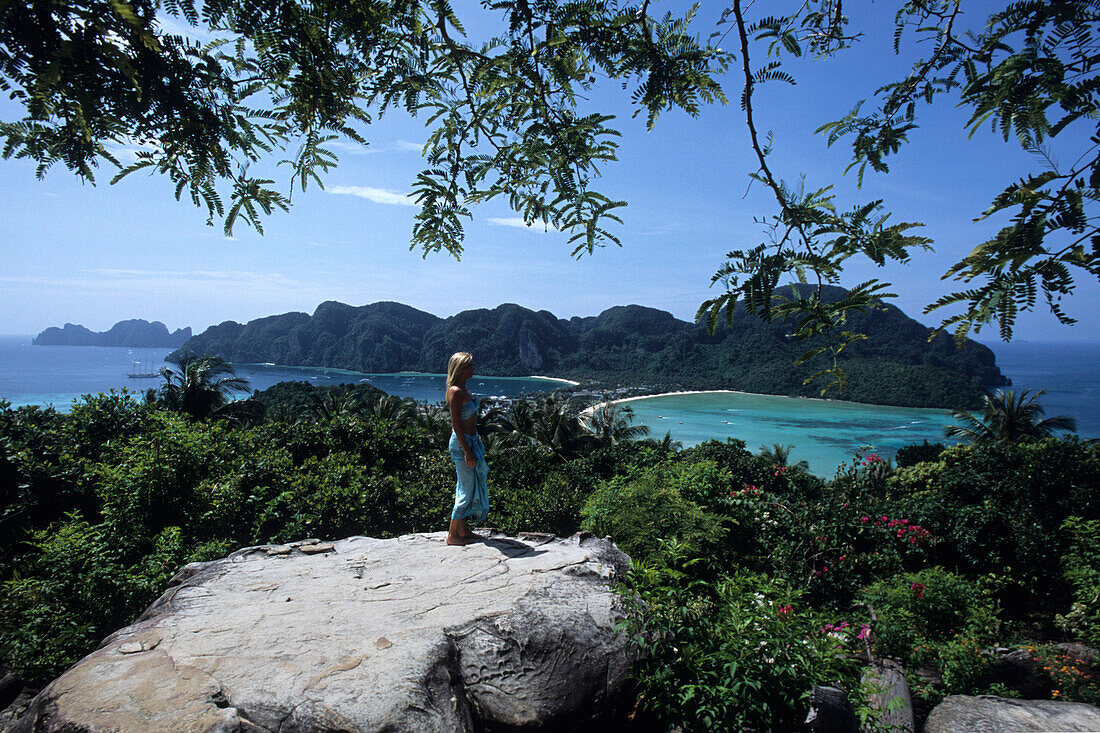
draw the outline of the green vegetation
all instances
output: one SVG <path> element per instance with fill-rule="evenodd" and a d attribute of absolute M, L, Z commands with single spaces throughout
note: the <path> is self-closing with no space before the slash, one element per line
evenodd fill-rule
<path fill-rule="evenodd" d="M 1020 393 L 999 390 L 984 397 L 983 413 L 980 418 L 965 410 L 955 410 L 952 415 L 963 424 L 948 426 L 945 432 L 947 437 L 959 438 L 971 442 L 996 442 L 1009 443 L 1034 441 L 1051 436 L 1060 431 L 1076 432 L 1076 421 L 1073 417 L 1061 416 L 1039 419 L 1045 412 L 1037 400 L 1046 392 L 1041 390 L 1031 396 L 1028 389 Z"/>
<path fill-rule="evenodd" d="M 494 525 L 508 531 L 548 531 L 564 536 L 583 528 L 613 537 L 635 560 L 623 597 L 629 611 L 622 627 L 647 654 L 636 665 L 632 724 L 640 731 L 682 725 L 685 731 L 791 729 L 803 718 L 811 684 L 836 684 L 858 701 L 861 656 L 887 656 L 938 671 L 942 686 L 912 676 L 915 693 L 925 706 L 950 693 L 1004 692 L 995 647 L 1020 647 L 1050 668 L 1049 694 L 1060 699 L 1100 700 L 1098 683 L 1043 642 L 1055 635 L 1096 645 L 1100 586 L 1100 451 L 1072 437 L 1023 443 L 978 443 L 928 452 L 931 458 L 896 470 L 874 455 L 858 455 L 828 483 L 771 457 L 752 455 L 740 441 L 711 441 L 690 449 L 610 431 L 586 431 L 577 415 L 556 397 L 519 402 L 485 419 Z M 369 387 L 322 388 L 286 383 L 256 395 L 250 421 L 231 417 L 198 419 L 120 394 L 85 396 L 68 415 L 42 408 L 0 406 L 0 660 L 40 685 L 95 647 L 104 635 L 134 620 L 185 562 L 218 558 L 242 546 L 310 537 L 331 539 L 357 534 L 385 537 L 444 529 L 453 494 L 454 470 L 434 406 L 388 401 Z"/>
<path fill-rule="evenodd" d="M 336 367 L 367 372 L 421 371 L 439 372 L 452 352 L 475 352 L 479 374 L 511 376 L 546 374 L 568 377 L 606 388 L 644 385 L 652 391 L 687 389 L 730 389 L 769 394 L 818 396 L 819 388 L 805 381 L 829 363 L 824 355 L 792 368 L 804 346 L 788 336 L 793 324 L 780 318 L 767 323 L 738 310 L 729 329 L 712 334 L 702 325 L 680 321 L 667 312 L 639 306 L 612 307 L 597 316 L 564 320 L 546 311 L 535 312 L 509 303 L 494 309 L 467 310 L 445 319 L 392 302 L 356 307 L 326 301 L 311 315 L 292 313 L 258 319 L 247 324 L 221 323 L 192 338 L 180 352 L 214 353 L 235 363 L 270 362 L 288 365 Z M 986 387 L 1005 383 L 989 349 L 972 341 L 959 348 L 945 335 L 931 338 L 932 331 L 890 305 L 878 304 L 867 312 L 850 314 L 849 325 L 872 337 L 848 347 L 842 360 L 847 377 L 846 387 L 834 389 L 830 396 L 853 401 L 916 407 L 977 407 Z M 843 288 L 826 287 L 822 293 L 832 302 L 846 296 Z"/>
<path fill-rule="evenodd" d="M 226 235 L 240 219 L 262 231 L 263 216 L 290 206 L 289 189 L 315 184 L 338 160 L 331 143 L 340 136 L 367 145 L 359 130 L 395 107 L 426 120 L 425 169 L 416 178 L 414 197 L 420 208 L 413 230 L 414 246 L 460 254 L 470 205 L 497 197 L 530 222 L 545 221 L 570 234 L 576 253 L 619 240 L 605 228 L 623 202 L 612 201 L 589 187 L 602 165 L 615 159 L 617 131 L 606 126 L 612 117 L 580 109 L 598 74 L 631 88 L 631 103 L 653 123 L 660 112 L 676 107 L 696 115 L 701 104 L 724 98 L 712 76 L 722 67 L 721 56 L 686 33 L 690 18 L 662 17 L 602 0 L 580 3 L 496 2 L 468 12 L 493 28 L 485 38 L 467 38 L 464 23 L 446 3 L 384 3 L 352 8 L 337 0 L 294 2 L 82 0 L 38 6 L 7 5 L 0 12 L 0 79 L 24 111 L 23 120 L 0 123 L 3 154 L 37 161 L 40 173 L 59 162 L 89 182 L 101 162 L 120 169 L 113 181 L 140 170 L 167 175 L 176 191 L 224 222 Z M 166 31 L 155 19 L 160 14 L 224 40 L 201 44 Z M 251 163 L 282 160 L 290 166 L 289 186 L 253 176 Z M 138 146 L 137 161 L 124 165 L 108 149 L 119 144 Z"/>
<path fill-rule="evenodd" d="M 236 393 L 249 392 L 248 381 L 237 377 L 231 364 L 220 357 L 208 355 L 201 356 L 176 352 L 166 359 L 172 367 L 164 367 L 161 371 L 165 383 L 157 390 L 147 393 L 147 401 L 162 404 L 166 409 L 185 414 L 196 420 L 204 419 L 231 404 Z"/>
<path fill-rule="evenodd" d="M 1063 324 L 1076 322 L 1063 308 L 1062 298 L 1074 292 L 1076 276 L 1094 282 L 1100 272 L 1100 230 L 1095 203 L 1100 195 L 1100 161 L 1095 146 L 1100 64 L 1100 15 L 1091 0 L 1046 3 L 1023 0 L 1003 3 L 983 20 L 966 16 L 969 6 L 956 0 L 897 2 L 892 49 L 913 62 L 908 73 L 875 89 L 872 100 L 853 98 L 851 111 L 838 120 L 821 122 L 829 147 L 842 140 L 851 144 L 851 163 L 862 186 L 865 172 L 884 173 L 918 125 L 918 108 L 948 97 L 969 115 L 965 125 L 973 136 L 986 126 L 1035 156 L 1036 165 L 1008 183 L 979 218 L 1009 214 L 1008 222 L 991 239 L 977 244 L 942 276 L 962 283 L 962 289 L 942 296 L 926 307 L 926 313 L 949 307 L 941 327 L 954 327 L 957 341 L 996 320 L 1002 339 L 1010 339 L 1018 315 L 1042 303 Z M 868 335 L 848 322 L 878 298 L 889 297 L 889 284 L 873 278 L 854 286 L 843 299 L 829 301 L 822 285 L 836 282 L 853 258 L 875 263 L 907 262 L 916 251 L 931 248 L 932 240 L 913 233 L 918 222 L 891 222 L 882 200 L 842 204 L 830 182 L 789 185 L 770 165 L 773 140 L 758 133 L 768 128 L 754 110 L 757 96 L 768 83 L 796 84 L 792 62 L 806 53 L 820 62 L 860 42 L 864 29 L 853 27 L 839 0 L 818 0 L 758 8 L 752 3 L 734 0 L 719 21 L 736 50 L 742 108 L 756 164 L 749 177 L 769 187 L 777 205 L 758 244 L 731 251 L 712 279 L 723 291 L 699 307 L 713 328 L 732 314 L 735 304 L 764 319 L 794 317 L 799 338 L 822 337 L 824 344 L 808 343 L 799 361 L 823 355 L 831 359 L 814 377 L 827 377 L 826 389 L 845 386 L 848 374 L 841 355 Z M 777 288 L 787 280 L 806 285 L 795 297 L 773 298 Z M 1061 167 L 1057 157 L 1074 161 Z"/>

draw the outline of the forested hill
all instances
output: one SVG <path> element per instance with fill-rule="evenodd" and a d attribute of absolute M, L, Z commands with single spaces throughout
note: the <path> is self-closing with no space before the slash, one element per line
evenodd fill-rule
<path fill-rule="evenodd" d="M 383 302 L 357 307 L 330 301 L 320 304 L 313 315 L 290 313 L 254 320 L 244 325 L 227 321 L 188 340 L 182 350 L 218 354 L 236 363 L 269 362 L 283 365 L 336 367 L 367 372 L 420 371 L 438 373 L 445 371 L 447 358 L 456 351 L 473 352 L 479 374 L 515 376 L 538 374 L 598 382 L 605 386 L 645 386 L 664 389 L 731 389 L 774 394 L 817 396 L 820 386 L 801 384 L 821 364 L 793 365 L 807 345 L 788 336 L 791 327 L 782 322 L 766 323 L 738 311 L 732 326 L 710 335 L 704 326 L 679 320 L 666 311 L 635 305 L 613 307 L 594 317 L 562 319 L 547 311 L 535 311 L 513 304 L 462 312 L 445 319 L 397 303 Z M 931 331 L 890 304 L 850 317 L 849 329 L 866 333 L 869 339 L 850 345 L 844 365 L 850 386 L 830 397 L 881 404 L 946 407 L 975 405 L 984 387 L 1006 384 L 989 349 L 971 341 L 958 350 L 950 337 L 941 335 L 928 342 Z M 826 296 L 836 298 L 844 291 L 832 287 Z"/>
<path fill-rule="evenodd" d="M 192 337 L 191 327 L 186 327 L 170 333 L 165 325 L 159 321 L 149 322 L 142 319 L 131 319 L 116 323 L 110 330 L 103 332 L 94 332 L 81 325 L 66 323 L 63 328 L 53 327 L 47 328 L 36 336 L 33 341 L 33 345 L 106 346 L 178 348 Z"/>

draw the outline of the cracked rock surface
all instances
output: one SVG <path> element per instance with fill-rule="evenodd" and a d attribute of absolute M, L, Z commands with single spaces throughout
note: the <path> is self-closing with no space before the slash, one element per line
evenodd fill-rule
<path fill-rule="evenodd" d="M 383 540 L 355 537 L 323 545 L 315 541 L 243 549 L 221 560 L 184 567 L 167 591 L 132 625 L 108 637 L 99 648 L 45 688 L 16 727 L 15 731 L 243 731 L 288 733 L 385 731 L 582 730 L 616 699 L 629 666 L 624 637 L 613 632 L 620 610 L 610 583 L 627 569 L 630 560 L 610 542 L 581 534 L 567 540 L 532 534 L 510 539 L 497 533 L 464 547 L 446 546 L 443 532 Z"/>
<path fill-rule="evenodd" d="M 1083 703 L 1048 700 L 1032 700 L 1012 699 L 989 696 L 972 696 L 950 695 L 932 710 L 925 724 L 924 733 L 1022 733 L 1030 731 L 1100 731 L 1100 709 Z"/>

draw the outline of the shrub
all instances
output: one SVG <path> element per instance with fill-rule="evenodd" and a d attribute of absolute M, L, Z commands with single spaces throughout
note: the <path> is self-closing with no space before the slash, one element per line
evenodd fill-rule
<path fill-rule="evenodd" d="M 106 451 L 144 432 L 150 425 L 151 411 L 147 406 L 137 401 L 132 394 L 124 390 L 120 393 L 112 392 L 94 395 L 84 395 L 73 403 L 70 413 L 64 423 L 64 437 L 72 453 L 77 457 L 94 461 L 100 459 Z"/>
<path fill-rule="evenodd" d="M 115 461 L 95 465 L 94 472 L 103 517 L 121 540 L 130 558 L 144 554 L 150 550 L 153 537 L 168 526 L 192 527 L 199 519 L 196 490 L 206 477 L 218 477 L 222 471 L 225 429 L 220 426 L 191 422 L 182 416 L 161 412 L 154 417 L 156 426 L 149 434 L 136 437 L 118 451 Z"/>
<path fill-rule="evenodd" d="M 276 497 L 263 508 L 258 529 L 261 534 L 268 533 L 271 541 L 284 542 L 305 537 L 337 539 L 352 535 L 363 535 L 382 538 L 394 536 L 400 521 L 398 511 L 398 476 L 378 469 L 365 467 L 348 453 L 333 453 L 320 459 L 309 459 L 300 467 L 290 487 Z"/>
<path fill-rule="evenodd" d="M 920 444 L 909 444 L 898 449 L 895 456 L 895 463 L 899 469 L 915 465 L 919 463 L 935 461 L 946 448 L 945 443 L 931 443 L 926 439 Z"/>
<path fill-rule="evenodd" d="M 945 642 L 964 632 L 970 636 L 985 637 L 993 633 L 996 617 L 991 599 L 976 583 L 954 573 L 933 567 L 914 573 L 908 573 L 876 582 L 864 590 L 863 600 L 874 608 L 878 616 L 875 632 L 875 649 L 879 655 L 906 661 L 911 659 L 914 647 L 923 642 Z"/>
<path fill-rule="evenodd" d="M 581 522 L 581 508 L 586 496 L 563 473 L 555 472 L 549 474 L 540 485 L 532 487 L 518 487 L 507 489 L 491 499 L 494 505 L 494 524 L 508 534 L 516 534 L 523 531 L 536 531 L 547 532 L 560 536 L 570 536 L 579 529 Z"/>
<path fill-rule="evenodd" d="M 858 687 L 857 665 L 850 656 L 837 653 L 835 641 L 815 631 L 821 625 L 795 588 L 779 580 L 741 571 L 717 583 L 689 580 L 695 573 L 685 565 L 685 547 L 671 540 L 648 562 L 635 564 L 631 577 L 636 599 L 627 629 L 643 655 L 633 670 L 639 693 L 635 716 L 656 722 L 662 729 L 692 731 L 765 730 L 796 730 L 805 716 L 808 694 L 812 684 L 835 684 L 852 691 Z"/>
<path fill-rule="evenodd" d="M 36 553 L 32 562 L 23 566 L 21 573 L 5 581 L 0 588 L 0 656 L 19 670 L 27 681 L 33 684 L 45 683 L 62 672 L 91 650 L 108 633 L 130 622 L 153 598 L 146 579 L 131 573 L 106 525 L 93 525 L 76 515 L 71 515 L 50 530 L 36 533 L 33 540 Z"/>
<path fill-rule="evenodd" d="M 399 533 L 441 531 L 447 528 L 454 501 L 456 479 L 453 461 L 445 451 L 435 450 L 422 455 L 417 468 L 403 475 L 397 490 Z M 494 515 L 499 501 L 490 489 L 490 500 L 494 507 Z"/>
<path fill-rule="evenodd" d="M 1048 614 L 1065 607 L 1069 589 L 1061 576 L 1048 571 L 1058 565 L 1065 543 L 1061 525 L 1070 514 L 1087 520 L 1100 518 L 1100 456 L 1074 438 L 1048 439 L 1034 444 L 958 446 L 946 449 L 935 463 L 923 463 L 901 470 L 887 480 L 884 488 L 887 499 L 902 513 L 944 540 L 932 546 L 932 561 L 974 578 L 992 573 L 1013 580 L 1001 589 L 999 599 L 1012 619 L 1037 613 Z"/>
<path fill-rule="evenodd" d="M 1037 646 L 1025 646 L 1024 648 L 1051 680 L 1051 698 L 1096 705 L 1100 705 L 1100 682 L 1089 667 L 1056 646 L 1048 644 Z"/>
<path fill-rule="evenodd" d="M 645 471 L 637 476 L 616 478 L 600 484 L 588 499 L 582 511 L 582 528 L 599 536 L 610 536 L 617 545 L 633 558 L 644 559 L 657 549 L 661 541 L 676 539 L 704 554 L 718 546 L 725 532 L 721 518 L 683 496 L 676 486 L 689 478 L 683 474 L 693 475 L 695 471 L 691 466 L 665 464 Z"/>
<path fill-rule="evenodd" d="M 1065 631 L 1089 646 L 1100 647 L 1100 521 L 1071 516 L 1063 523 L 1062 528 L 1068 547 L 1061 559 L 1062 574 L 1073 589 L 1073 602 L 1068 614 L 1057 616 L 1058 625 Z"/>

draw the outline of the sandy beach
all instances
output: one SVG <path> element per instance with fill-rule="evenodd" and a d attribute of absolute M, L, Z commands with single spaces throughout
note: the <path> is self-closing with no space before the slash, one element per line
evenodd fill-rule
<path fill-rule="evenodd" d="M 649 399 L 659 397 L 663 397 L 680 395 L 720 393 L 752 395 L 750 393 L 733 390 L 696 390 L 692 391 L 686 391 L 668 392 L 624 398 L 597 403 L 590 406 L 581 411 L 582 415 L 587 414 L 605 405 L 612 404 L 618 404 Z"/>
<path fill-rule="evenodd" d="M 874 403 L 865 403 L 828 398 L 771 394 L 767 393 L 753 393 L 737 390 L 720 389 L 722 390 L 703 390 L 668 392 L 624 398 L 608 401 L 610 404 L 624 403 L 660 397 L 697 394 L 738 394 L 757 397 L 781 397 L 837 404 L 845 404 L 860 407 L 893 407 L 889 405 L 878 405 Z M 929 410 L 941 413 L 950 412 L 945 408 L 911 408 L 907 407 L 903 409 L 914 409 Z M 592 409 L 606 403 L 600 403 L 588 409 Z"/>
<path fill-rule="evenodd" d="M 570 380 L 562 378 L 558 378 L 541 375 L 531 375 L 527 378 L 536 379 L 548 380 L 568 384 L 574 386 L 579 386 L 580 382 Z"/>

